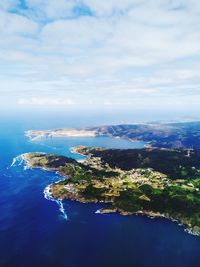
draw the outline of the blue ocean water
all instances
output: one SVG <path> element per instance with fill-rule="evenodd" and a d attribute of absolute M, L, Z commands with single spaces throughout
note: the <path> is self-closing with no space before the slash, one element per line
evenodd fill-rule
<path fill-rule="evenodd" d="M 13 158 L 25 152 L 38 151 L 57 153 L 78 158 L 78 156 L 70 153 L 69 148 L 79 144 L 87 145 L 124 148 L 141 147 L 144 143 L 133 143 L 123 140 L 103 137 L 99 138 L 72 138 L 45 140 L 34 143 L 28 141 L 24 136 L 24 131 L 31 129 L 45 129 L 61 127 L 84 126 L 88 124 L 86 119 L 77 117 L 73 119 L 69 116 L 48 119 L 48 117 L 30 117 L 24 116 L 13 118 L 0 118 L 1 129 L 0 134 L 0 266 L 17 267 L 98 267 L 102 266 L 109 267 L 138 267 L 142 266 L 155 267 L 159 266 L 192 267 L 200 267 L 200 237 L 189 235 L 178 224 L 162 219 L 151 219 L 140 216 L 125 217 L 118 214 L 102 215 L 94 213 L 103 205 L 89 204 L 82 204 L 70 201 L 64 202 L 64 208 L 69 220 L 64 220 L 57 203 L 44 198 L 43 190 L 49 184 L 62 178 L 57 173 L 40 170 L 24 170 L 24 166 L 17 164 L 11 168 Z M 92 125 L 92 120 L 89 120 L 88 125 Z M 96 119 L 93 124 L 99 124 Z"/>

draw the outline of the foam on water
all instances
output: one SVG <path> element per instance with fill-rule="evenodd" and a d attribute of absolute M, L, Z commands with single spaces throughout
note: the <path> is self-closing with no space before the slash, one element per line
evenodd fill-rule
<path fill-rule="evenodd" d="M 15 167 L 21 165 L 22 165 L 23 160 L 21 155 L 19 156 L 18 156 L 14 158 L 13 159 L 12 163 L 11 163 L 10 167 Z"/>
<path fill-rule="evenodd" d="M 56 200 L 56 199 L 52 197 L 50 190 L 50 186 L 52 185 L 48 185 L 44 190 L 44 197 L 48 200 L 54 201 L 58 204 L 60 212 L 61 212 L 63 218 L 66 220 L 68 219 L 67 213 L 65 212 L 64 205 L 62 201 L 63 200 Z M 25 170 L 30 169 L 30 167 L 27 162 L 24 158 L 24 154 L 14 157 L 11 164 L 8 168 L 12 168 L 20 166 L 23 166 L 24 171 Z"/>
<path fill-rule="evenodd" d="M 7 168 L 11 168 L 14 167 L 23 166 L 24 170 L 26 170 L 30 168 L 24 158 L 24 154 L 17 156 L 14 158 L 13 159 L 11 165 Z"/>
<path fill-rule="evenodd" d="M 66 220 L 68 220 L 68 217 L 66 212 L 64 208 L 64 204 L 63 204 L 62 200 L 58 200 L 52 197 L 50 190 L 50 186 L 52 185 L 48 185 L 44 190 L 44 195 L 45 199 L 49 200 L 54 201 L 58 204 L 59 208 L 60 213 L 61 211 L 62 217 Z"/>

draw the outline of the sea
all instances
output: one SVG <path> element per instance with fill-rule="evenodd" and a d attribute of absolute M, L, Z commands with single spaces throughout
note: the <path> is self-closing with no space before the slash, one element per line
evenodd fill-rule
<path fill-rule="evenodd" d="M 44 191 L 49 184 L 58 181 L 63 178 L 58 173 L 37 169 L 28 169 L 20 157 L 21 154 L 36 151 L 60 154 L 78 159 L 81 157 L 70 152 L 70 148 L 79 145 L 119 148 L 140 148 L 144 146 L 144 142 L 136 142 L 108 137 L 62 138 L 45 139 L 32 142 L 24 136 L 24 131 L 32 129 L 47 129 L 67 127 L 80 127 L 106 124 L 118 122 L 123 123 L 123 117 L 92 116 L 92 114 L 85 116 L 78 114 L 46 114 L 16 114 L 11 116 L 0 114 L 0 267 L 136 267 L 200 267 L 200 237 L 186 233 L 183 227 L 174 222 L 164 219 L 151 219 L 144 216 L 123 216 L 119 214 L 108 214 L 104 215 L 96 213 L 104 204 L 83 204 L 73 201 L 65 201 L 60 203 L 45 198 Z"/>

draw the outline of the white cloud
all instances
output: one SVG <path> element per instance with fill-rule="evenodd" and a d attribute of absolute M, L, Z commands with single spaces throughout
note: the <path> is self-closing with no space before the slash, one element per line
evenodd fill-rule
<path fill-rule="evenodd" d="M 74 105 L 74 101 L 70 99 L 52 98 L 37 97 L 34 97 L 30 98 L 22 98 L 18 99 L 18 104 L 20 105 L 24 105 L 45 106 L 58 106 L 62 105 L 65 106 L 69 106 Z"/>
<path fill-rule="evenodd" d="M 96 0 L 85 0 L 84 3 L 89 6 L 92 11 L 98 16 L 111 16 L 112 14 L 125 12 L 132 7 L 136 7 L 134 6 L 140 3 L 144 1 L 136 0 L 117 0 L 119 1 L 111 0 L 107 0 L 106 3 L 102 1 Z"/>
<path fill-rule="evenodd" d="M 14 8 L 19 4 L 19 0 L 1 0 L 0 3 L 0 9 L 7 10 Z"/>
<path fill-rule="evenodd" d="M 74 0 L 61 0 L 57 1 L 51 0 L 27 0 L 26 2 L 28 7 L 30 8 L 29 14 L 28 15 L 32 16 L 36 19 L 43 20 L 47 19 L 51 20 L 61 18 L 69 17 L 73 15 L 73 9 L 78 1 Z"/>
<path fill-rule="evenodd" d="M 29 19 L 26 18 L 26 17 L 15 14 L 0 11 L 0 33 L 2 38 L 2 35 L 17 34 L 25 34 L 29 35 L 32 34 L 37 33 L 37 32 L 39 28 L 37 24 Z"/>
<path fill-rule="evenodd" d="M 10 13 L 6 11 L 17 5 L 17 1 L 2 1 L 0 5 L 0 82 L 1 86 L 0 91 L 6 94 L 6 90 L 18 99 L 22 98 L 18 103 L 22 104 L 61 105 L 66 102 L 61 99 L 78 99 L 78 103 L 90 101 L 90 103 L 113 103 L 120 105 L 125 105 L 137 97 L 149 99 L 173 94 L 177 98 L 181 95 L 193 94 L 198 98 L 200 94 L 200 66 L 199 62 L 200 54 L 200 34 L 199 29 L 200 19 L 199 15 L 200 9 L 200 2 L 196 0 L 187 1 L 183 0 L 174 1 L 166 0 L 112 0 L 102 1 L 96 0 L 70 1 L 64 0 L 57 1 L 49 0 L 27 0 L 28 10 L 18 10 L 18 14 Z M 81 4 L 89 7 L 94 16 L 81 16 L 74 18 L 74 9 Z M 41 95 L 43 98 L 34 98 L 34 95 Z M 102 99 L 108 97 L 112 98 L 106 102 Z"/>

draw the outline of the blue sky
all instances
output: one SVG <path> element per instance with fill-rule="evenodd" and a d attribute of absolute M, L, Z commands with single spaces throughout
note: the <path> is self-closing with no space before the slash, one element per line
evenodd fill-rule
<path fill-rule="evenodd" d="M 44 106 L 74 108 L 135 109 L 195 109 L 199 112 L 200 87 L 200 2 L 196 0 L 147 0 L 106 0 L 0 0 L 0 106 L 31 107 L 35 108 Z"/>

